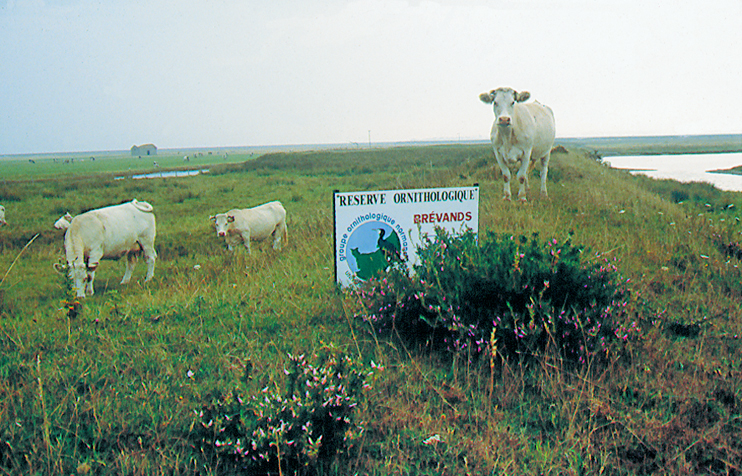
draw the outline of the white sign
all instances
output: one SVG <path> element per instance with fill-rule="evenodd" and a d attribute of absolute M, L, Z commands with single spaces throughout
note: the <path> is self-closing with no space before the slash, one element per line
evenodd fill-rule
<path fill-rule="evenodd" d="M 386 269 L 396 260 L 402 260 L 410 267 L 417 262 L 416 248 L 422 245 L 422 238 L 427 235 L 433 236 L 435 227 L 443 228 L 452 233 L 460 233 L 468 229 L 478 234 L 478 222 L 479 186 L 470 187 L 352 192 L 334 192 L 335 252 L 336 282 L 344 286 L 352 285 L 356 280 L 366 280 L 380 271 Z"/>

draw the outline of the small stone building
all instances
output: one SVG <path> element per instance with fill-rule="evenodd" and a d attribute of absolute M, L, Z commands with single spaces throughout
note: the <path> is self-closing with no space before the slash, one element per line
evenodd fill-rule
<path fill-rule="evenodd" d="M 157 147 L 152 144 L 143 144 L 145 145 L 137 146 L 135 145 L 131 147 L 131 156 L 152 156 L 157 155 Z"/>

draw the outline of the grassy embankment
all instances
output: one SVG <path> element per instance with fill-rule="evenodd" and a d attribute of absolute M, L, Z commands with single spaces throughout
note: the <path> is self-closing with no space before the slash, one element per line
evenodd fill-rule
<path fill-rule="evenodd" d="M 0 474 L 190 474 L 200 468 L 188 437 L 198 420 L 193 411 L 233 388 L 248 396 L 266 387 L 281 388 L 286 353 L 311 353 L 331 343 L 363 361 L 375 360 L 387 366 L 358 411 L 367 433 L 355 457 L 334 467 L 333 474 L 660 474 L 739 473 L 742 399 L 742 314 L 738 216 L 742 197 L 704 185 L 657 181 L 606 168 L 577 150 L 553 155 L 549 186 L 551 200 L 540 200 L 533 189 L 528 205 L 501 202 L 501 184 L 489 167 L 492 152 L 488 146 L 443 146 L 365 151 L 280 154 L 213 168 L 210 174 L 193 178 L 113 181 L 110 174 L 2 182 L 0 192 L 10 226 L 0 230 L 0 470 Z M 573 242 L 587 245 L 592 253 L 619 258 L 619 271 L 630 280 L 631 308 L 644 337 L 632 344 L 630 355 L 614 359 L 611 364 L 568 371 L 551 358 L 532 368 L 507 363 L 494 377 L 494 390 L 489 393 L 490 366 L 372 338 L 353 315 L 358 306 L 333 286 L 331 191 L 467 185 L 476 182 L 481 185 L 480 230 L 564 239 L 573 231 Z M 63 211 L 75 212 L 132 199 L 151 201 L 157 212 L 159 257 L 154 281 L 143 286 L 144 264 L 140 264 L 130 286 L 119 286 L 124 263 L 102 262 L 96 278 L 96 295 L 84 301 L 81 315 L 73 319 L 61 308 L 64 281 L 51 267 L 62 258 L 62 235 L 50 226 Z M 211 228 L 208 216 L 236 205 L 249 206 L 273 199 L 282 200 L 289 213 L 289 243 L 281 253 L 257 245 L 252 256 L 228 253 Z"/>

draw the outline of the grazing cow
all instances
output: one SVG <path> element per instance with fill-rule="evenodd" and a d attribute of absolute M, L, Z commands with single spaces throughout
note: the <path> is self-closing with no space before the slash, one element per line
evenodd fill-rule
<path fill-rule="evenodd" d="M 274 249 L 281 249 L 281 238 L 288 240 L 288 233 L 286 223 L 286 212 L 280 201 L 273 201 L 253 208 L 245 209 L 234 209 L 210 217 L 214 222 L 217 235 L 225 238 L 229 250 L 233 251 L 233 246 L 243 241 L 248 253 L 251 253 L 250 240 L 260 241 L 272 236 Z"/>
<path fill-rule="evenodd" d="M 54 224 L 54 228 L 61 230 L 66 230 L 68 229 L 73 218 L 71 214 L 68 211 L 67 213 L 58 219 Z"/>
<path fill-rule="evenodd" d="M 134 201 L 89 211 L 73 218 L 65 234 L 65 246 L 66 258 L 78 297 L 95 294 L 93 284 L 96 269 L 101 259 L 116 259 L 127 256 L 126 270 L 121 283 L 126 285 L 130 280 L 138 255 L 143 252 L 148 266 L 145 282 L 151 280 L 154 274 L 155 262 L 157 256 L 154 246 L 156 230 L 153 208 L 149 203 Z"/>
<path fill-rule="evenodd" d="M 0 205 L 0 227 L 1 227 L 8 224 L 7 223 L 5 219 L 5 210 L 4 206 Z"/>
<path fill-rule="evenodd" d="M 548 196 L 546 184 L 551 149 L 555 138 L 555 124 L 552 109 L 537 102 L 521 104 L 530 98 L 530 92 L 517 92 L 509 88 L 499 88 L 479 95 L 480 100 L 488 104 L 493 103 L 495 119 L 491 132 L 491 139 L 496 160 L 503 174 L 505 200 L 511 200 L 510 179 L 517 170 L 517 178 L 519 182 L 518 199 L 525 203 L 528 181 L 528 173 L 540 160 L 541 196 Z"/>

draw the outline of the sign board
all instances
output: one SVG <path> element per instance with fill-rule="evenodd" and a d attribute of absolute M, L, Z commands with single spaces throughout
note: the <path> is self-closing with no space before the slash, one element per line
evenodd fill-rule
<path fill-rule="evenodd" d="M 478 222 L 479 186 L 470 187 L 350 192 L 333 192 L 334 206 L 335 264 L 336 282 L 343 286 L 349 286 L 357 280 L 366 280 L 381 270 L 388 268 L 394 260 L 404 260 L 410 268 L 419 260 L 415 249 L 422 245 L 422 238 L 427 235 L 433 236 L 435 227 L 443 228 L 452 233 L 460 233 L 468 228 L 478 234 Z"/>

